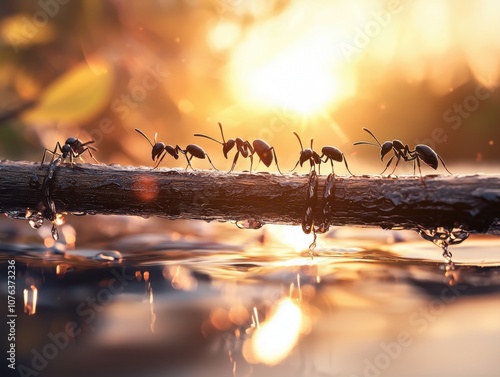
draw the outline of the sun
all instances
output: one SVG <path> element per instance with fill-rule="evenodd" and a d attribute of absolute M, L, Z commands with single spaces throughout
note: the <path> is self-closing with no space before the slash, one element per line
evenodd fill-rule
<path fill-rule="evenodd" d="M 314 22 L 302 18 L 297 28 L 289 28 L 302 10 L 292 6 L 292 10 L 265 23 L 253 26 L 233 49 L 231 57 L 231 82 L 235 97 L 245 102 L 271 108 L 283 107 L 308 116 L 321 112 L 356 92 L 356 76 L 353 68 L 342 54 L 341 50 L 337 48 L 339 35 L 330 19 L 323 22 Z"/>

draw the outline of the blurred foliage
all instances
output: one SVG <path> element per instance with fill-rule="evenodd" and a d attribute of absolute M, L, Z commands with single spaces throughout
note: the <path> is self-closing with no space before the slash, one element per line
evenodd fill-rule
<path fill-rule="evenodd" d="M 334 145 L 342 149 L 356 173 L 362 173 L 367 166 L 378 172 L 384 164 L 373 161 L 378 153 L 370 147 L 352 147 L 353 142 L 367 139 L 361 127 L 369 127 L 381 141 L 398 138 L 412 146 L 419 142 L 431 145 L 453 168 L 454 160 L 476 167 L 500 161 L 499 96 L 497 85 L 500 68 L 500 27 L 492 18 L 498 6 L 485 0 L 467 5 L 446 1 L 433 5 L 428 2 L 401 2 L 400 8 L 391 10 L 389 1 L 366 0 L 329 2 L 316 1 L 254 0 L 173 0 L 158 2 L 125 2 L 117 0 L 79 2 L 50 0 L 35 2 L 19 2 L 11 0 L 3 2 L 0 20 L 0 158 L 37 160 L 45 147 L 49 148 L 71 136 L 96 140 L 98 160 L 108 163 L 151 164 L 149 145 L 132 130 L 139 128 L 150 136 L 157 132 L 159 140 L 174 145 L 199 144 L 209 153 L 216 166 L 224 169 L 230 166 L 216 143 L 192 135 L 201 132 L 219 139 L 218 121 L 224 123 L 225 137 L 263 138 L 275 147 L 284 170 L 294 165 L 300 149 L 291 131 L 298 131 L 304 139 L 314 138 L 318 150 L 324 145 Z M 175 160 L 166 158 L 161 166 L 181 166 Z M 248 161 L 238 162 L 237 170 L 248 169 Z M 346 53 L 346 45 L 355 48 L 352 56 Z M 201 161 L 196 167 L 209 168 Z"/>

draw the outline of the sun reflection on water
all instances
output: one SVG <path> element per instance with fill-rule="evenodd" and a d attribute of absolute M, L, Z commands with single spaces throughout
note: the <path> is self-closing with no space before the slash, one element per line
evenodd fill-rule
<path fill-rule="evenodd" d="M 243 347 L 243 355 L 248 362 L 255 363 L 263 363 L 269 365 L 273 365 L 277 364 L 287 357 L 294 347 L 298 340 L 300 333 L 303 316 L 301 309 L 298 305 L 289 298 L 283 298 L 277 305 L 269 320 L 267 320 L 259 325 L 252 338 L 247 340 Z"/>

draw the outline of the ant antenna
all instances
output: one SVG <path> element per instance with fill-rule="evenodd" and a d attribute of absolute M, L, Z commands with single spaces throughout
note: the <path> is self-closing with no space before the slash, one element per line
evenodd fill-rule
<path fill-rule="evenodd" d="M 220 128 L 221 133 L 224 145 L 226 142 L 224 137 L 223 128 L 221 122 L 218 122 L 218 124 Z"/>
<path fill-rule="evenodd" d="M 293 132 L 294 134 L 297 138 L 300 144 L 301 150 L 302 151 L 304 150 L 303 147 L 301 140 L 298 134 L 294 131 Z M 312 144 L 312 139 L 311 142 Z"/>
<path fill-rule="evenodd" d="M 212 137 L 202 134 L 197 133 L 193 135 L 199 137 L 203 137 L 211 140 L 216 142 L 221 145 L 225 145 L 226 144 L 223 132 L 222 125 L 219 121 L 218 123 L 220 128 L 223 141 L 224 142 L 221 142 L 217 140 Z"/>
<path fill-rule="evenodd" d="M 136 128 L 135 127 L 135 131 L 142 135 L 149 143 L 153 148 L 154 146 L 146 135 L 140 130 Z M 155 136 L 154 139 L 156 145 L 156 139 L 157 135 L 155 132 Z"/>
<path fill-rule="evenodd" d="M 364 127 L 362 129 L 368 133 L 374 138 L 378 145 L 377 145 L 373 143 L 363 141 L 359 142 L 356 142 L 352 145 L 371 145 L 375 146 L 382 147 L 381 143 L 379 141 L 373 133 L 368 129 Z"/>

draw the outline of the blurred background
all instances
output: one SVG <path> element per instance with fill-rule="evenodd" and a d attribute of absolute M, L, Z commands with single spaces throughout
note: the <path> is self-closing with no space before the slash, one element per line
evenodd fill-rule
<path fill-rule="evenodd" d="M 306 146 L 314 137 L 318 151 L 324 145 L 335 145 L 345 153 L 355 174 L 380 172 L 384 165 L 372 161 L 379 153 L 371 147 L 353 147 L 352 142 L 371 139 L 361 128 L 369 127 L 381 141 L 399 138 L 412 147 L 421 142 L 435 149 L 454 171 L 488 169 L 500 160 L 499 137 L 500 27 L 496 19 L 500 5 L 493 0 L 480 0 L 472 3 L 447 0 L 387 1 L 177 0 L 143 2 L 105 1 L 46 1 L 36 2 L 3 2 L 0 23 L 0 110 L 3 115 L 0 128 L 0 154 L 1 158 L 37 160 L 45 147 L 49 148 L 71 136 L 95 140 L 99 150 L 96 157 L 104 163 L 150 164 L 150 146 L 133 128 L 140 128 L 152 139 L 156 131 L 160 140 L 173 145 L 199 144 L 208 152 L 217 167 L 228 169 L 231 164 L 223 158 L 220 146 L 210 140 L 193 137 L 193 133 L 202 133 L 221 140 L 217 121 L 222 122 L 226 138 L 263 139 L 274 146 L 284 170 L 294 167 L 300 147 L 292 133 L 297 130 Z M 179 162 L 167 157 L 162 166 L 179 167 Z M 248 170 L 247 161 L 238 163 L 238 170 Z M 209 168 L 208 163 L 197 161 L 194 167 Z M 411 172 L 410 168 L 402 167 L 401 173 Z"/>
<path fill-rule="evenodd" d="M 295 166 L 301 148 L 291 131 L 298 132 L 305 147 L 314 139 L 316 151 L 329 144 L 342 149 L 354 174 L 380 173 L 385 164 L 379 161 L 379 151 L 369 146 L 352 146 L 357 140 L 374 141 L 361 127 L 367 127 L 382 141 L 399 138 L 412 147 L 420 142 L 431 146 L 446 162 L 452 172 L 497 173 L 500 160 L 500 30 L 498 1 L 408 0 L 403 1 L 347 0 L 211 0 L 97 1 L 41 0 L 36 2 L 4 0 L 0 10 L 0 159 L 40 161 L 43 151 L 71 137 L 95 141 L 100 162 L 152 166 L 150 145 L 133 128 L 170 145 L 200 144 L 220 170 L 230 169 L 233 151 L 226 160 L 218 143 L 192 135 L 198 132 L 220 140 L 219 120 L 227 138 L 263 139 L 275 147 L 283 173 Z M 500 365 L 500 251 L 498 236 L 473 235 L 461 244 L 450 247 L 455 265 L 445 264 L 441 248 L 420 238 L 415 231 L 334 228 L 319 237 L 311 258 L 312 235 L 303 235 L 301 228 L 260 224 L 241 230 L 235 224 L 109 216 L 66 216 L 59 226 L 59 241 L 53 240 L 50 223 L 33 230 L 23 216 L 0 217 L 0 293 L 7 298 L 7 260 L 16 261 L 16 336 L 17 376 L 288 376 L 498 376 Z M 185 162 L 166 157 L 160 166 L 184 168 Z M 399 174 L 413 174 L 412 164 L 400 164 Z M 249 162 L 240 158 L 236 170 L 249 170 Z M 208 161 L 195 160 L 194 168 L 209 169 Z M 6 315 L 7 304 L 1 304 L 0 315 Z M 261 164 L 257 170 L 277 171 Z M 5 333 L 0 341 L 9 349 Z M 344 165 L 335 172 L 346 174 Z M 435 172 L 424 166 L 423 174 Z"/>

